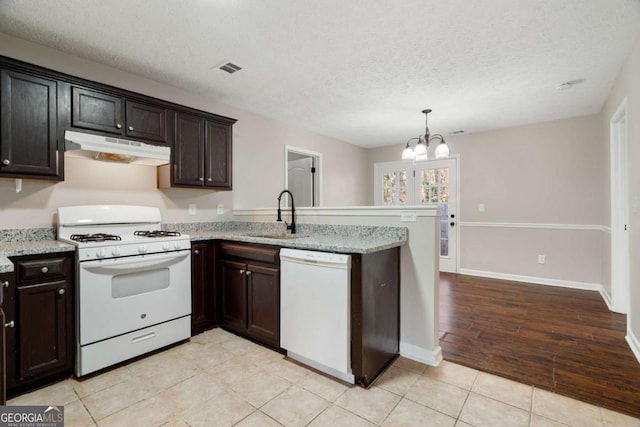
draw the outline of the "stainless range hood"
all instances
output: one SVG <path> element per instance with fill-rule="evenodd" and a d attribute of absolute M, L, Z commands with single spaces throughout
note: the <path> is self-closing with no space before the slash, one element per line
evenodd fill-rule
<path fill-rule="evenodd" d="M 170 147 L 157 146 L 140 142 L 113 137 L 109 137 L 67 130 L 65 133 L 65 155 L 72 157 L 82 157 L 105 161 L 143 165 L 156 166 L 166 165 L 170 162 Z"/>

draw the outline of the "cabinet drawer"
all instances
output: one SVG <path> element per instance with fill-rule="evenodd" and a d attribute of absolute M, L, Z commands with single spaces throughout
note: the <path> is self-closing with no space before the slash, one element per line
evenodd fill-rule
<path fill-rule="evenodd" d="M 223 256 L 243 258 L 243 259 L 248 260 L 262 262 L 277 265 L 279 257 L 279 247 L 265 247 L 259 246 L 228 243 L 222 243 L 221 247 Z"/>
<path fill-rule="evenodd" d="M 36 281 L 46 281 L 54 279 L 64 278 L 66 275 L 66 262 L 68 262 L 68 258 L 57 258 L 33 260 L 24 260 L 16 262 L 17 284 L 26 283 Z"/>

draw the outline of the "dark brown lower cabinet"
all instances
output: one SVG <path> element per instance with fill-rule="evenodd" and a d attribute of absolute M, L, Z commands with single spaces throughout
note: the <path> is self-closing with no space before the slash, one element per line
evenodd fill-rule
<path fill-rule="evenodd" d="M 1 273 L 0 278 L 0 351 L 1 364 L 0 369 L 0 405 L 6 405 L 6 347 L 5 328 L 4 299 L 4 289 L 9 287 L 13 281 L 13 275 L 10 273 Z"/>
<path fill-rule="evenodd" d="M 392 248 L 369 254 L 352 254 L 352 278 L 351 315 L 352 337 L 352 371 L 357 381 L 366 387 L 399 355 L 400 323 L 399 299 L 400 295 L 400 248 Z"/>
<path fill-rule="evenodd" d="M 280 294 L 279 247 L 271 246 L 224 242 L 221 245 L 221 256 L 222 314 L 222 326 L 239 334 L 277 349 L 280 345 Z"/>
<path fill-rule="evenodd" d="M 12 395 L 59 377 L 70 375 L 74 364 L 74 268 L 75 262 L 73 253 L 60 254 L 37 255 L 12 258 L 16 272 L 10 277 L 8 287 L 4 287 L 4 303 L 5 315 L 7 387 L 8 394 Z"/>
<path fill-rule="evenodd" d="M 202 332 L 215 326 L 218 321 L 218 300 L 216 292 L 215 269 L 215 254 L 216 248 L 213 242 L 193 243 L 191 257 L 192 267 L 191 271 L 192 277 L 192 313 L 191 317 L 192 329 L 192 335 Z"/>

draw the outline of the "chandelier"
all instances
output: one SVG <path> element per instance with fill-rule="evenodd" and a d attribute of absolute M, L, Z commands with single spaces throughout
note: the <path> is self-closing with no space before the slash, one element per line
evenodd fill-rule
<path fill-rule="evenodd" d="M 440 142 L 436 148 L 435 153 L 435 158 L 442 158 L 449 157 L 450 152 L 444 138 L 441 134 L 436 134 L 431 137 L 428 125 L 428 114 L 433 110 L 429 109 L 426 109 L 421 112 L 425 114 L 425 134 L 418 137 L 410 138 L 407 142 L 402 154 L 402 160 L 427 160 L 429 143 L 435 140 L 439 140 Z M 412 149 L 410 143 L 415 140 L 417 141 L 415 148 Z"/>

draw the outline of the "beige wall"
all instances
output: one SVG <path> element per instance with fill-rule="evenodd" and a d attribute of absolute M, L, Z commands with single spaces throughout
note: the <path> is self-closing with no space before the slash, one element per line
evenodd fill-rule
<path fill-rule="evenodd" d="M 616 81 L 609 97 L 603 108 L 602 117 L 603 126 L 608 130 L 610 118 L 626 96 L 627 102 L 627 127 L 629 176 L 630 214 L 629 222 L 630 258 L 630 307 L 628 315 L 628 322 L 629 326 L 628 333 L 629 340 L 636 353 L 636 357 L 640 360 L 640 265 L 637 261 L 640 257 L 640 211 L 636 205 L 635 209 L 633 201 L 640 199 L 640 168 L 637 167 L 640 163 L 640 42 L 638 41 Z"/>
<path fill-rule="evenodd" d="M 602 282 L 603 226 L 608 206 L 605 202 L 606 172 L 602 159 L 602 138 L 600 116 L 593 115 L 473 134 L 447 137 L 451 152 L 460 156 L 460 206 L 458 214 L 460 229 L 460 266 L 462 271 L 486 274 L 518 276 L 519 279 L 547 283 L 556 281 L 565 285 L 598 288 Z M 403 144 L 369 151 L 369 171 L 372 178 L 374 162 L 399 160 Z M 546 255 L 546 264 L 537 264 L 537 254 Z M 480 213 L 478 206 L 482 202 L 486 210 Z M 370 185 L 369 200 L 373 201 L 373 191 Z"/>
<path fill-rule="evenodd" d="M 227 211 L 234 208 L 271 207 L 276 205 L 278 195 L 284 184 L 284 148 L 286 144 L 323 153 L 323 168 L 324 206 L 366 204 L 367 178 L 366 150 L 340 141 L 310 132 L 255 114 L 218 103 L 210 97 L 194 94 L 107 66 L 22 40 L 0 33 L 0 54 L 59 71 L 218 114 L 239 119 L 234 128 L 233 192 L 218 192 L 180 189 L 158 190 L 155 183 L 155 173 L 147 167 L 114 165 L 82 160 L 68 161 L 65 182 L 56 184 L 37 182 L 25 182 L 23 192 L 16 195 L 13 180 L 0 180 L 0 224 L 4 227 L 50 226 L 54 224 L 53 214 L 58 206 L 91 203 L 136 203 L 161 206 L 165 221 L 197 221 L 217 219 L 216 204 L 222 203 Z M 187 210 L 189 203 L 197 203 L 198 215 L 189 217 Z"/>

